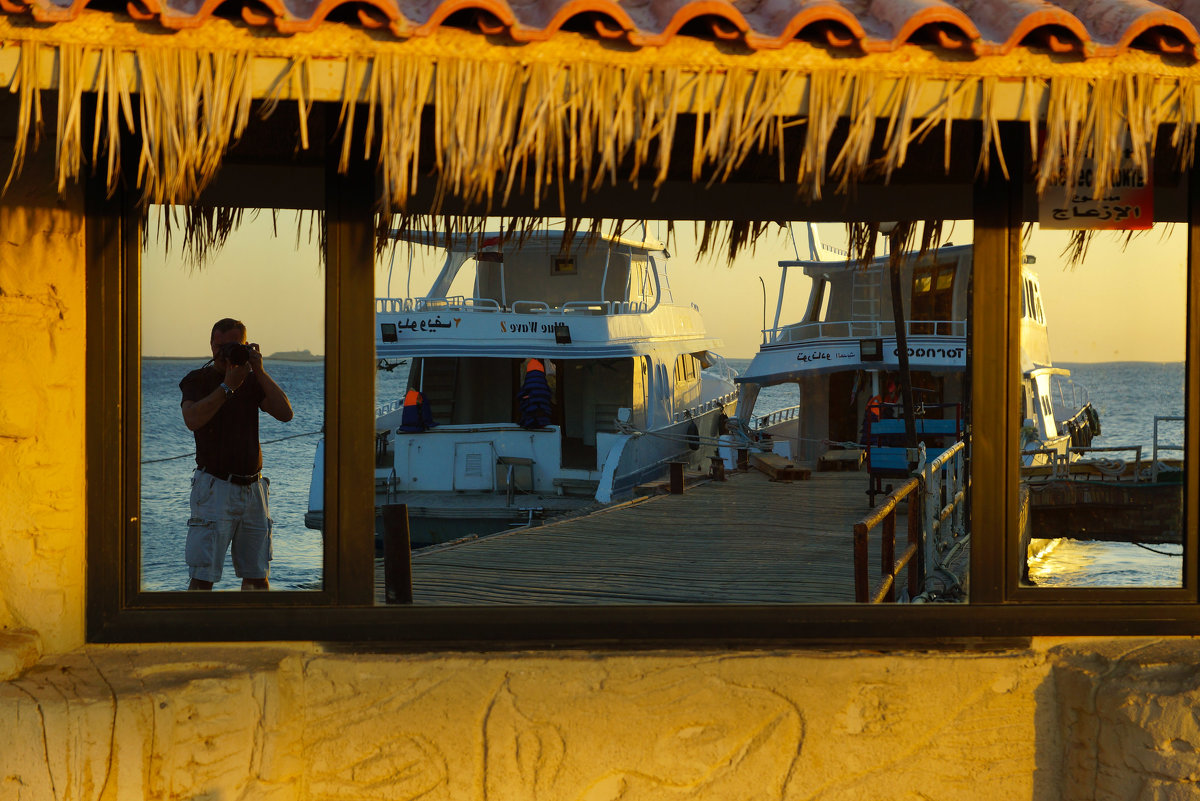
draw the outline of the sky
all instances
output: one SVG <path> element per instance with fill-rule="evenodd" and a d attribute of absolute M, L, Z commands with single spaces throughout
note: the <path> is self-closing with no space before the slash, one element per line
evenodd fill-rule
<path fill-rule="evenodd" d="M 298 243 L 296 214 L 281 211 L 275 231 L 268 211 L 251 220 L 249 214 L 221 252 L 200 270 L 189 270 L 173 241 L 174 252 L 166 253 L 151 224 L 151 239 L 142 259 L 143 356 L 204 356 L 212 323 L 224 316 L 245 321 L 250 341 L 259 343 L 264 353 L 303 350 L 323 354 L 323 311 L 324 277 L 320 269 L 316 236 L 308 238 L 308 215 Z M 1032 268 L 1041 279 L 1053 357 L 1056 362 L 1183 361 L 1186 325 L 1186 227 L 1161 226 L 1137 237 L 1122 250 L 1120 235 L 1102 233 L 1094 242 L 1085 263 L 1072 269 L 1063 266 L 1067 232 L 1035 230 L 1026 252 L 1037 258 Z M 751 358 L 761 341 L 765 300 L 768 327 L 774 318 L 779 282 L 778 260 L 795 258 L 796 252 L 786 228 L 775 228 L 730 266 L 719 253 L 698 260 L 692 224 L 678 222 L 667 270 L 676 302 L 696 302 L 711 333 L 723 340 L 722 354 L 729 358 Z M 807 281 L 797 273 L 789 282 L 782 320 L 792 322 L 802 314 L 807 300 Z M 431 281 L 442 264 L 439 255 L 413 260 L 412 285 L 415 295 Z M 408 257 L 400 250 L 391 271 L 391 294 L 405 295 Z M 845 226 L 823 223 L 818 227 L 825 242 L 844 244 Z M 387 253 L 376 267 L 377 296 L 387 295 L 389 263 Z M 970 221 L 957 223 L 948 235 L 952 242 L 964 245 L 971 237 Z M 807 240 L 803 223 L 793 225 L 801 258 L 807 258 Z M 651 222 L 648 233 L 654 237 L 657 227 Z"/>

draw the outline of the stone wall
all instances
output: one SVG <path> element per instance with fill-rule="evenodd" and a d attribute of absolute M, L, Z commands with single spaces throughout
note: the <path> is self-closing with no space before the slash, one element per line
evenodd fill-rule
<path fill-rule="evenodd" d="M 313 648 L 265 646 L 89 647 L 39 665 L 0 688 L 0 718 L 16 722 L 0 734 L 0 798 L 411 799 L 829 799 L 1057 799 L 1056 743 L 1039 730 L 1055 707 L 1045 702 L 1050 666 L 1044 654 L 1026 652 L 998 655 L 686 654 L 331 655 Z"/>

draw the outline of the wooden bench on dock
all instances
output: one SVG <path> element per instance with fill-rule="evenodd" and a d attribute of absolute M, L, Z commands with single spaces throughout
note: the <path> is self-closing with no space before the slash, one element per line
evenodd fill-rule
<path fill-rule="evenodd" d="M 762 472 L 775 481 L 807 480 L 811 478 L 811 470 L 797 465 L 791 460 L 772 453 L 755 453 L 750 456 L 752 466 Z"/>

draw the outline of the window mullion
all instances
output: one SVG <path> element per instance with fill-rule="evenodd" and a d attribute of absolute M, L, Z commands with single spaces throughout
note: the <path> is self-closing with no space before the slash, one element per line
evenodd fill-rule
<path fill-rule="evenodd" d="M 1005 586 L 1013 587 L 1013 576 L 1019 577 L 1019 566 L 1005 558 L 1010 551 L 1008 532 L 1015 530 L 1018 467 L 1013 448 L 1017 433 L 1012 424 L 1019 410 L 1019 351 L 1020 239 L 1023 148 L 1019 140 L 1005 136 L 1004 149 L 1008 175 L 993 161 L 989 174 L 976 180 L 974 195 L 974 261 L 972 273 L 971 402 L 971 531 L 970 600 L 972 604 L 999 603 L 1005 598 Z"/>
<path fill-rule="evenodd" d="M 354 158 L 346 175 L 337 172 L 338 151 L 332 147 L 327 151 L 325 220 L 327 284 L 326 369 L 327 416 L 326 437 L 326 579 L 339 605 L 371 605 L 374 597 L 374 491 L 373 472 L 375 372 L 374 335 L 373 202 L 375 191 L 370 163 Z"/>

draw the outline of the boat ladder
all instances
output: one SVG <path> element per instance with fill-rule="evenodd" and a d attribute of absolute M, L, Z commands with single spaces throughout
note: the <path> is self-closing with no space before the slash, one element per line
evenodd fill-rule
<path fill-rule="evenodd" d="M 854 273 L 853 279 L 851 318 L 852 322 L 870 322 L 874 324 L 880 319 L 881 307 L 881 295 L 883 272 L 878 270 L 859 270 Z"/>

